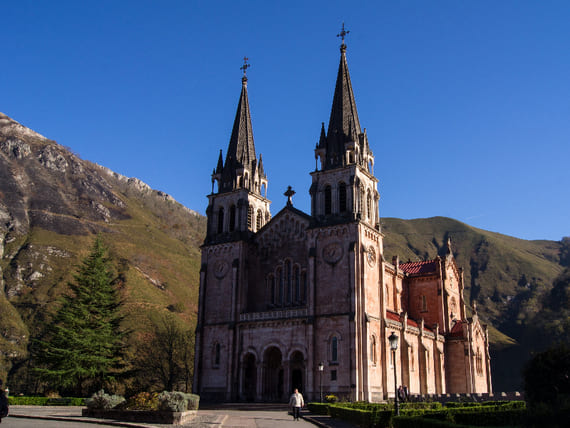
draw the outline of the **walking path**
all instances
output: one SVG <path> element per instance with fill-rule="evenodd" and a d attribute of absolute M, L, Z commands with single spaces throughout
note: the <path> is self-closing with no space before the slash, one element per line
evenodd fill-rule
<path fill-rule="evenodd" d="M 326 416 L 316 415 L 303 411 L 301 415 L 302 420 L 294 421 L 292 416 L 288 415 L 286 406 L 268 406 L 260 405 L 250 405 L 243 409 L 238 405 L 221 405 L 215 408 L 207 408 L 203 410 L 199 410 L 197 416 L 188 424 L 175 426 L 182 428 L 211 428 L 221 426 L 229 428 L 307 428 L 315 425 L 325 428 L 352 428 L 356 426 Z M 11 418 L 35 420 L 29 426 L 41 427 L 40 421 L 62 421 L 80 423 L 95 423 L 101 426 L 115 426 L 135 428 L 156 428 L 173 427 L 173 425 L 124 422 L 106 419 L 88 418 L 81 415 L 82 407 L 66 406 L 57 407 L 41 406 L 10 406 L 10 416 L 2 421 L 3 427 L 9 428 Z"/>

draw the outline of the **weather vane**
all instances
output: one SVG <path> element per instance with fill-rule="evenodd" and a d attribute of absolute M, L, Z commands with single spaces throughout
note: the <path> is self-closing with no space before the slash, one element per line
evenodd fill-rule
<path fill-rule="evenodd" d="M 242 67 L 240 67 L 240 70 L 243 70 L 243 76 L 245 79 L 246 75 L 246 71 L 250 66 L 251 68 L 251 64 L 249 64 L 246 62 L 250 59 L 244 56 L 243 61 L 244 59 L 244 63 Z"/>
<path fill-rule="evenodd" d="M 336 37 L 341 37 L 342 39 L 342 43 L 344 46 L 344 40 L 346 35 L 350 33 L 350 31 L 345 31 L 345 26 L 343 21 L 342 25 L 342 29 L 340 33 L 336 35 L 338 36 Z"/>

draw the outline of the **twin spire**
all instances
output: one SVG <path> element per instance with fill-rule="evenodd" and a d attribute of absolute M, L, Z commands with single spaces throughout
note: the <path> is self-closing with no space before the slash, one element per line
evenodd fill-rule
<path fill-rule="evenodd" d="M 244 64 L 240 68 L 243 72 L 241 92 L 225 162 L 223 160 L 221 151 L 212 179 L 218 181 L 218 193 L 230 192 L 240 188 L 246 188 L 255 193 L 260 193 L 255 183 L 266 182 L 266 177 L 263 168 L 261 154 L 257 162 L 256 157 L 247 89 L 247 78 L 246 71 L 251 66 L 248 62 L 248 58 L 244 57 Z M 359 121 L 346 58 L 346 47 L 344 40 L 349 31 L 346 31 L 343 23 L 341 32 L 336 36 L 342 38 L 342 43 L 340 47 L 341 55 L 327 134 L 323 124 L 317 150 L 321 155 L 321 160 L 325 169 L 340 167 L 346 163 L 346 144 L 361 141 L 367 146 L 366 135 L 362 134 Z"/>

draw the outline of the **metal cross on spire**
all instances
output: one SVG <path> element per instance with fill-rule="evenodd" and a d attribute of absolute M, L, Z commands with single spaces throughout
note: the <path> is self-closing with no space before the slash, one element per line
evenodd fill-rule
<path fill-rule="evenodd" d="M 251 64 L 249 64 L 246 62 L 250 59 L 244 56 L 243 61 L 244 59 L 244 63 L 242 67 L 240 67 L 240 70 L 243 70 L 243 77 L 246 78 L 246 72 L 249 67 L 251 67 Z"/>
<path fill-rule="evenodd" d="M 336 37 L 341 37 L 342 39 L 342 43 L 344 46 L 344 40 L 346 35 L 350 33 L 350 31 L 345 31 L 345 26 L 343 21 L 342 25 L 342 29 L 340 33 L 336 35 L 338 36 Z"/>

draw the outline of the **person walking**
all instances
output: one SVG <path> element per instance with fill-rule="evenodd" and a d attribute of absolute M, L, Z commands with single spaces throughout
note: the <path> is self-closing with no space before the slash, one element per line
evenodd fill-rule
<path fill-rule="evenodd" d="M 300 411 L 303 406 L 304 408 L 304 402 L 303 397 L 301 393 L 300 394 L 297 388 L 296 388 L 290 398 L 289 404 L 293 411 L 293 414 L 294 420 L 299 420 Z"/>

